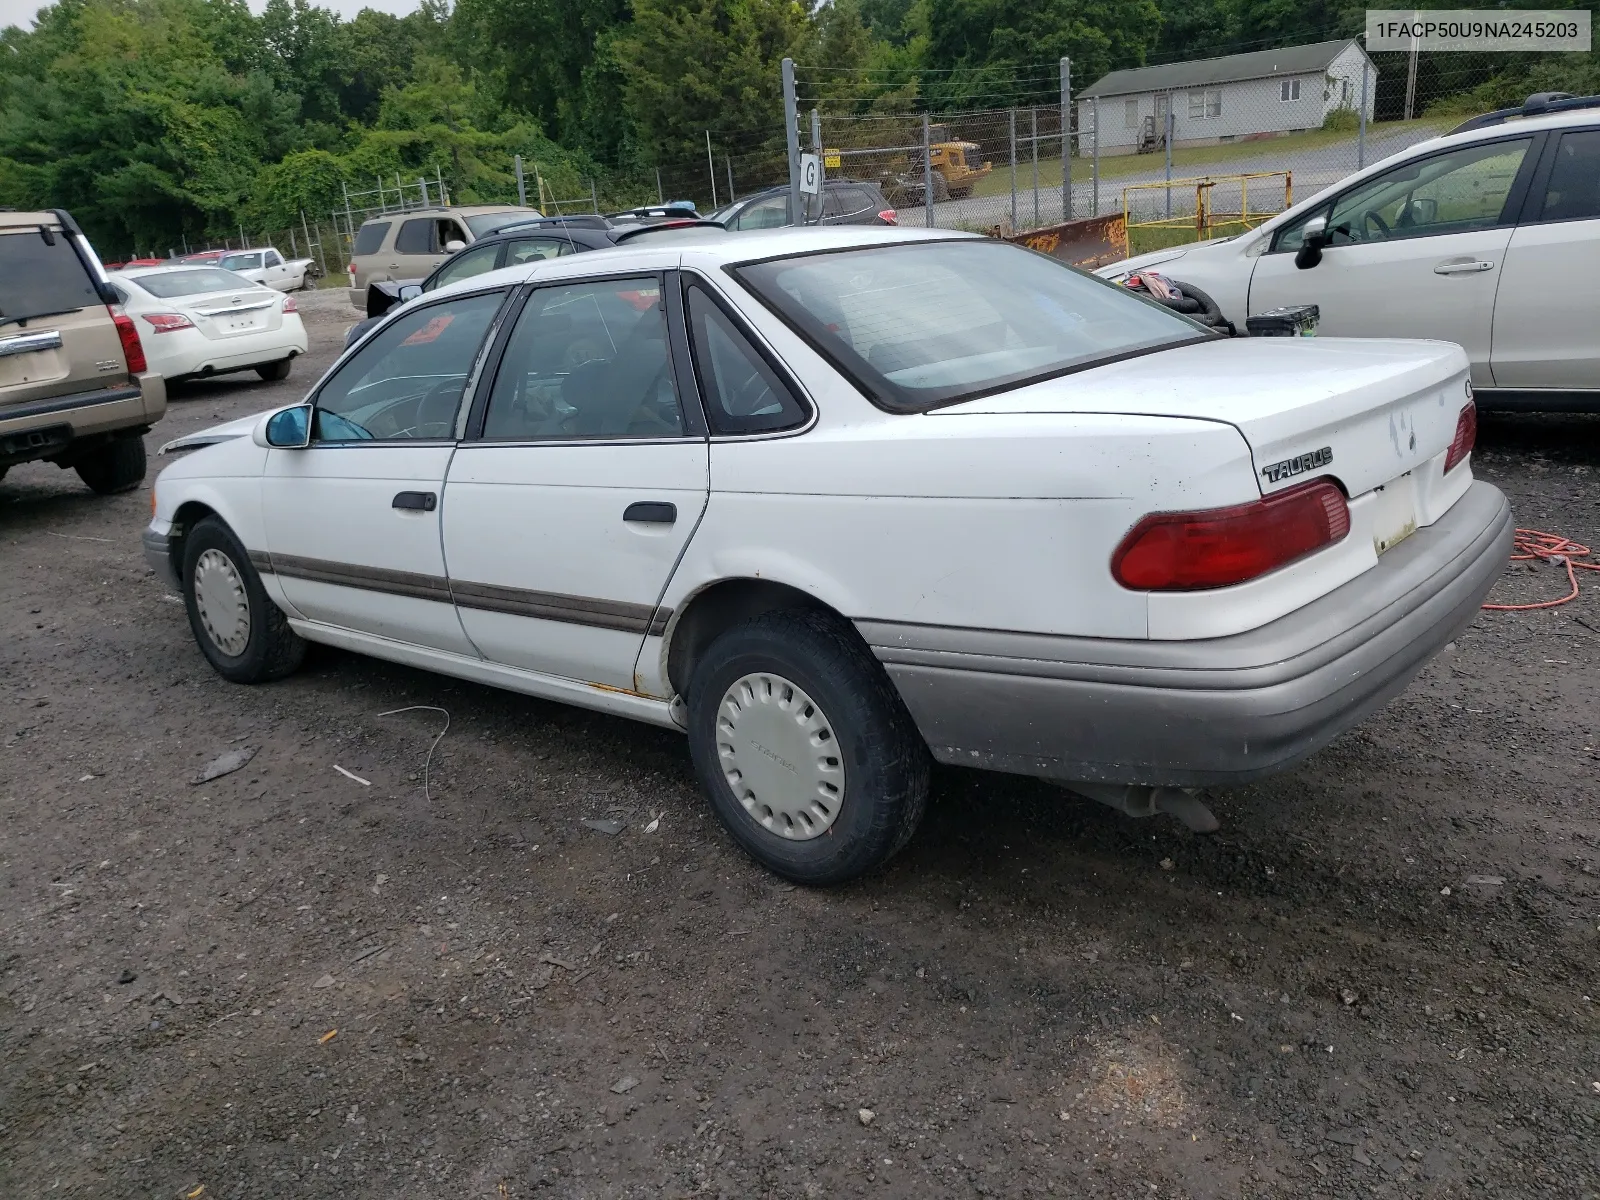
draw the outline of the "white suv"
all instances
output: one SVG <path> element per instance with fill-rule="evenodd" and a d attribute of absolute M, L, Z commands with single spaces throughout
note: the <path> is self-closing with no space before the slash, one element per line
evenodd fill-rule
<path fill-rule="evenodd" d="M 1519 107 L 1472 119 L 1445 136 L 1417 144 L 1299 203 L 1255 230 L 1226 240 L 1154 252 L 1102 268 L 1099 275 L 1116 281 L 1147 267 L 1205 290 L 1241 330 L 1246 317 L 1285 305 L 1315 303 L 1321 311 L 1320 335 L 1440 339 L 1460 344 L 1467 352 L 1479 404 L 1484 407 L 1600 410 L 1600 340 L 1594 329 L 1600 302 L 1600 99 L 1540 95 Z"/>

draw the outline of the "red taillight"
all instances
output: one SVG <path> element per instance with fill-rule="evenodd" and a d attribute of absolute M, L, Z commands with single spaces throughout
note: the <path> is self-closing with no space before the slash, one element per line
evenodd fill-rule
<path fill-rule="evenodd" d="M 1121 585 L 1134 590 L 1175 591 L 1224 587 L 1255 578 L 1347 536 L 1350 528 L 1349 510 L 1342 490 L 1330 481 L 1318 479 L 1247 504 L 1198 512 L 1153 514 L 1142 519 L 1121 542 L 1112 558 L 1112 574 Z"/>
<path fill-rule="evenodd" d="M 126 361 L 127 370 L 132 374 L 139 374 L 148 370 L 148 365 L 137 330 L 132 319 L 126 315 L 111 310 L 108 305 L 108 310 L 112 315 Z"/>
<path fill-rule="evenodd" d="M 357 271 L 356 265 L 352 262 L 347 265 L 347 270 L 351 278 L 352 285 L 354 282 Z"/>
<path fill-rule="evenodd" d="M 881 211 L 877 214 L 880 220 L 890 225 L 897 225 L 897 210 L 891 209 L 886 209 Z"/>
<path fill-rule="evenodd" d="M 285 296 L 281 311 L 286 314 L 291 313 L 296 313 L 298 310 L 297 302 L 293 296 Z"/>
<path fill-rule="evenodd" d="M 1447 454 L 1443 471 L 1447 473 L 1462 462 L 1474 450 L 1477 426 L 1476 409 L 1475 402 L 1469 402 L 1461 411 L 1455 433 Z"/>
<path fill-rule="evenodd" d="M 171 332 L 194 327 L 192 321 L 186 316 L 181 314 L 145 313 L 140 316 L 148 323 L 156 334 Z"/>

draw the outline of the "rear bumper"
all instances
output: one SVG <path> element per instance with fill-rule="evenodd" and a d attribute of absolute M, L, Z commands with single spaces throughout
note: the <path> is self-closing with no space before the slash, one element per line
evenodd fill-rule
<path fill-rule="evenodd" d="M 1189 642 L 1125 641 L 860 622 L 861 632 L 885 666 L 936 757 L 942 762 L 1064 780 L 1178 786 L 1241 783 L 1279 770 L 1321 748 L 1402 691 L 1425 663 L 1470 622 L 1507 560 L 1514 528 L 1509 504 L 1496 488 L 1477 481 L 1442 518 L 1384 555 L 1372 569 L 1308 606 L 1246 634 Z"/>
<path fill-rule="evenodd" d="M 70 440 L 152 425 L 163 416 L 166 408 L 165 380 L 159 373 L 148 372 L 123 385 L 53 397 L 0 407 L 0 438 L 38 430 L 70 428 Z"/>
<path fill-rule="evenodd" d="M 366 288 L 346 288 L 348 298 L 351 305 L 364 313 L 366 309 Z"/>

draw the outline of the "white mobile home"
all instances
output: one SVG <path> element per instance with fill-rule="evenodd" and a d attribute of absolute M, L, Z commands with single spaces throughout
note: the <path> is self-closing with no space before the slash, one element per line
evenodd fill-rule
<path fill-rule="evenodd" d="M 1097 135 L 1101 155 L 1125 154 L 1160 144 L 1169 105 L 1173 116 L 1173 146 L 1194 146 L 1253 139 L 1321 127 L 1329 113 L 1342 108 L 1358 112 L 1363 104 L 1363 67 L 1366 116 L 1371 121 L 1378 72 L 1355 40 L 1338 40 L 1294 47 L 1111 72 L 1077 96 L 1081 152 L 1087 154 Z"/>

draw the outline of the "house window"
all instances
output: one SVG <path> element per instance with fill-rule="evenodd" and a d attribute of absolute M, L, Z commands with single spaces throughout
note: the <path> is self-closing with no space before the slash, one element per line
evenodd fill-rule
<path fill-rule="evenodd" d="M 1284 102 L 1298 101 L 1301 95 L 1300 79 L 1287 79 L 1280 82 L 1280 100 Z"/>
<path fill-rule="evenodd" d="M 1221 115 L 1221 90 L 1192 91 L 1188 95 L 1188 115 L 1191 120 L 1216 119 Z"/>
<path fill-rule="evenodd" d="M 1130 99 L 1125 101 L 1124 112 L 1124 122 L 1125 128 L 1133 129 L 1138 127 L 1138 99 Z"/>

